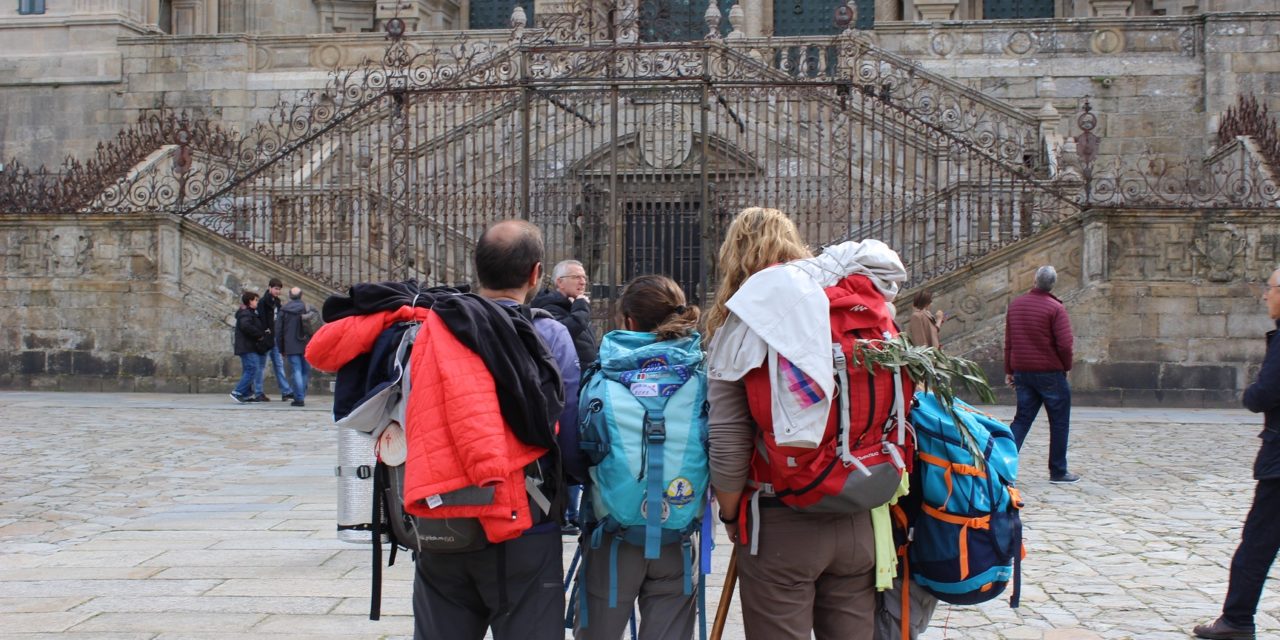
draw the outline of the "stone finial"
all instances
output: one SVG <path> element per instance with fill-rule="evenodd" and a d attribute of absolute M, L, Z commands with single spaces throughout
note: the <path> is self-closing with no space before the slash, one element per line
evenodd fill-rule
<path fill-rule="evenodd" d="M 731 31 L 726 38 L 732 39 L 741 38 L 746 37 L 746 18 L 745 11 L 740 3 L 736 3 L 729 9 L 728 19 L 731 26 Z"/>
<path fill-rule="evenodd" d="M 512 30 L 512 40 L 517 42 L 523 40 L 524 31 L 528 23 L 528 19 L 524 9 L 521 5 L 516 4 L 513 9 L 510 19 L 510 23 Z"/>
<path fill-rule="evenodd" d="M 1083 182 L 1083 176 L 1076 143 L 1074 139 L 1067 137 L 1061 146 L 1059 152 L 1058 173 L 1054 180 L 1061 183 L 1074 184 Z"/>
<path fill-rule="evenodd" d="M 718 6 L 718 0 L 712 0 L 708 3 L 708 7 L 704 15 L 708 30 L 706 38 L 712 40 L 721 38 L 720 29 L 722 14 Z"/>

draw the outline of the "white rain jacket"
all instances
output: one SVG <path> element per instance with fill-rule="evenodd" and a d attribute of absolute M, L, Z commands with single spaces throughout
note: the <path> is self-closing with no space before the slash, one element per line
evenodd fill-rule
<path fill-rule="evenodd" d="M 767 360 L 772 389 L 788 389 L 788 382 L 777 364 L 779 355 L 791 362 L 818 385 L 823 398 L 805 407 L 790 393 L 772 393 L 772 412 L 774 435 L 779 445 L 812 448 L 820 444 L 826 428 L 835 384 L 828 299 L 823 289 L 854 273 L 868 276 L 890 303 L 895 297 L 907 274 L 898 254 L 880 240 L 849 241 L 828 247 L 821 255 L 767 268 L 751 276 L 727 303 L 730 314 L 709 345 L 709 374 L 712 379 L 738 380 Z"/>

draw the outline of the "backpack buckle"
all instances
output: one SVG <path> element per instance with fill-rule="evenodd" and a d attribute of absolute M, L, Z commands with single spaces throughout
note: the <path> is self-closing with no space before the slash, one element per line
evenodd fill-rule
<path fill-rule="evenodd" d="M 644 431 L 647 442 L 651 444 L 660 444 L 664 442 L 666 437 L 665 423 L 665 419 L 660 417 L 654 419 L 646 414 L 644 426 Z"/>

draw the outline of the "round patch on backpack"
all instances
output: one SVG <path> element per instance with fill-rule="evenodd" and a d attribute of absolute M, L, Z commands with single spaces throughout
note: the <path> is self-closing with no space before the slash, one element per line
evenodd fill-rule
<path fill-rule="evenodd" d="M 666 501 L 675 506 L 684 506 L 691 503 L 694 498 L 694 488 L 691 482 L 687 478 L 681 477 L 675 477 L 669 484 L 665 492 Z"/>

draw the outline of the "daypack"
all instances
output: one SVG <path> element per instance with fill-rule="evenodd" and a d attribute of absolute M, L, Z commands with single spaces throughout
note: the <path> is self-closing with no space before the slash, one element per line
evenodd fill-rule
<path fill-rule="evenodd" d="M 752 463 L 751 523 L 757 523 L 760 498 L 773 498 L 798 511 L 849 513 L 865 512 L 888 502 L 896 492 L 903 474 L 910 471 L 913 447 L 905 412 L 914 386 L 904 373 L 876 365 L 868 368 L 859 356 L 859 349 L 876 349 L 876 342 L 896 336 L 898 332 L 882 294 L 866 276 L 855 274 L 826 289 L 830 307 L 832 357 L 837 385 L 824 436 L 815 449 L 779 445 L 774 436 L 771 393 L 817 394 L 821 391 L 806 374 L 780 356 L 778 365 L 788 378 L 789 389 L 773 390 L 767 365 L 751 371 L 744 378 L 750 411 L 762 431 Z M 753 552 L 758 547 L 754 535 L 748 535 Z"/>
<path fill-rule="evenodd" d="M 1011 580 L 1014 585 L 1009 604 L 1017 608 L 1020 599 L 1020 563 L 1025 554 L 1020 513 L 1023 503 L 1016 486 L 1018 449 L 1008 426 L 957 399 L 949 411 L 932 393 L 917 393 L 911 419 L 917 434 L 918 482 L 913 482 L 912 492 L 920 491 L 921 508 L 915 518 L 908 553 L 910 572 L 917 583 L 943 601 L 955 604 L 975 604 L 997 598 Z"/>
<path fill-rule="evenodd" d="M 412 388 L 410 359 L 421 325 L 415 322 L 398 323 L 384 331 L 398 333 L 394 351 L 386 356 L 381 364 L 389 369 L 377 377 L 381 382 L 370 391 L 369 396 L 339 421 L 339 425 L 369 434 L 378 439 L 375 449 L 376 461 L 371 461 L 373 494 L 370 532 L 372 544 L 372 581 L 370 611 L 370 620 L 380 619 L 382 563 L 382 539 L 391 543 L 387 566 L 393 566 L 399 548 L 409 550 L 415 559 L 419 553 L 458 553 L 474 551 L 487 547 L 489 543 L 482 525 L 477 518 L 433 518 L 416 516 L 404 510 L 405 440 L 403 429 L 404 408 Z M 536 460 L 526 467 L 526 491 L 530 500 L 531 512 L 538 515 L 535 524 L 554 516 L 557 506 L 546 496 L 553 484 L 550 471 Z M 492 503 L 495 494 L 492 487 L 467 487 L 439 495 L 439 506 L 483 505 Z"/>
<path fill-rule="evenodd" d="M 692 535 L 701 528 L 706 507 L 710 472 L 707 454 L 707 428 L 706 375 L 699 334 L 661 342 L 648 332 L 612 331 L 603 338 L 598 363 L 589 369 L 580 391 L 580 446 L 590 462 L 590 481 L 584 496 L 584 521 L 592 522 L 588 543 L 598 549 L 605 533 L 616 534 L 612 544 L 627 543 L 643 547 L 647 559 L 658 559 L 662 545 L 680 543 L 685 565 L 684 594 L 692 595 Z M 582 598 L 579 614 L 584 628 L 590 623 Z M 616 589 L 610 589 L 610 607 L 617 606 Z"/>
<path fill-rule="evenodd" d="M 305 339 L 309 338 L 317 332 L 324 323 L 319 310 L 309 305 L 305 305 L 305 313 L 300 314 L 300 328 L 301 336 Z"/>

